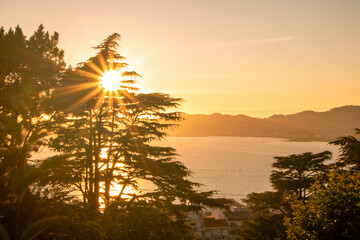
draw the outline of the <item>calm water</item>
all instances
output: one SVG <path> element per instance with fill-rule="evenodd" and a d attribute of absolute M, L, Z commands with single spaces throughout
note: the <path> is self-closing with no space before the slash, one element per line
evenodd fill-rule
<path fill-rule="evenodd" d="M 289 142 L 285 140 L 273 138 L 231 137 L 172 137 L 159 143 L 164 146 L 170 146 L 176 149 L 179 155 L 178 160 L 182 161 L 193 173 L 192 180 L 204 184 L 201 190 L 218 190 L 217 196 L 233 198 L 239 200 L 245 197 L 248 193 L 272 190 L 269 178 L 272 169 L 273 157 L 308 152 L 319 152 L 329 150 L 333 152 L 335 159 L 338 154 L 338 148 L 323 142 Z"/>
<path fill-rule="evenodd" d="M 282 156 L 307 152 L 319 152 L 329 150 L 333 152 L 335 159 L 338 154 L 338 148 L 327 144 L 326 142 L 289 142 L 285 140 L 275 138 L 235 137 L 171 137 L 156 144 L 163 146 L 170 146 L 176 149 L 179 155 L 178 160 L 183 162 L 193 173 L 191 180 L 203 184 L 200 190 L 218 190 L 217 197 L 226 197 L 241 200 L 249 193 L 254 192 L 260 192 L 272 190 L 269 180 L 274 156 Z M 53 154 L 45 150 L 32 156 L 35 159 L 41 159 Z M 152 188 L 148 183 L 141 184 L 145 191 Z"/>

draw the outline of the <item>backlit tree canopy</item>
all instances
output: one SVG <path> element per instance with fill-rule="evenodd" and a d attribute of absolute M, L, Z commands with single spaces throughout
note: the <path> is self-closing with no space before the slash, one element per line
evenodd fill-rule
<path fill-rule="evenodd" d="M 60 98 L 62 106 L 66 106 L 63 115 L 58 117 L 58 122 L 54 130 L 56 136 L 51 142 L 51 147 L 64 154 L 52 158 L 44 163 L 50 166 L 49 160 L 57 164 L 69 165 L 72 170 L 67 173 L 73 178 L 74 185 L 81 191 L 85 203 L 88 203 L 94 207 L 99 207 L 99 198 L 107 207 L 111 202 L 121 200 L 125 198 L 133 201 L 138 198 L 165 199 L 172 201 L 178 198 L 183 201 L 188 200 L 192 194 L 196 194 L 192 189 L 196 184 L 184 179 L 191 173 L 181 163 L 173 160 L 176 155 L 174 149 L 167 147 L 160 147 L 150 143 L 154 140 L 160 140 L 166 135 L 165 130 L 174 126 L 173 122 L 181 120 L 180 112 L 166 110 L 176 108 L 181 100 L 162 93 L 154 93 L 146 94 L 139 92 L 137 88 L 133 86 L 136 77 L 141 76 L 135 72 L 125 71 L 127 64 L 122 62 L 125 58 L 115 52 L 120 35 L 114 34 L 105 39 L 103 43 L 95 47 L 98 51 L 97 55 L 67 72 L 64 83 L 55 94 L 55 101 Z M 139 186 L 140 180 L 152 182 L 154 189 L 144 194 L 135 193 Z M 108 89 L 101 84 L 110 72 L 113 77 L 105 80 L 118 82 L 119 88 Z M 131 193 L 125 193 L 131 189 Z"/>
<path fill-rule="evenodd" d="M 176 154 L 175 149 L 155 145 L 166 136 L 166 131 L 176 126 L 182 118 L 181 113 L 176 110 L 182 100 L 163 93 L 144 93 L 136 86 L 136 82 L 141 76 L 134 71 L 126 71 L 125 58 L 117 52 L 120 35 L 115 33 L 106 38 L 102 43 L 94 47 L 97 54 L 74 68 L 65 66 L 63 59 L 64 52 L 57 47 L 59 34 L 50 35 L 41 24 L 37 31 L 27 40 L 20 28 L 6 32 L 0 28 L 0 101 L 0 135 L 1 139 L 0 160 L 1 207 L 0 218 L 0 236 L 8 235 L 12 238 L 67 239 L 71 236 L 80 239 L 179 239 L 192 237 L 186 219 L 186 212 L 199 209 L 189 202 L 215 206 L 223 206 L 222 201 L 209 198 L 212 192 L 199 192 L 195 189 L 199 184 L 189 181 L 190 171 L 180 162 L 175 160 Z M 52 150 L 54 155 L 44 160 L 30 160 L 31 154 L 41 147 Z"/>

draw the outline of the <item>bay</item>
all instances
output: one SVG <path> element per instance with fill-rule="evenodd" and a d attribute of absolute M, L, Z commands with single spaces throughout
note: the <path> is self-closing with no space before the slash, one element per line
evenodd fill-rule
<path fill-rule="evenodd" d="M 248 194 L 252 192 L 260 192 L 273 190 L 269 180 L 274 160 L 273 156 L 284 156 L 292 154 L 298 154 L 306 152 L 313 152 L 315 153 L 327 150 L 333 152 L 333 159 L 337 158 L 338 154 L 338 147 L 329 144 L 325 142 L 291 142 L 284 139 L 272 138 L 248 137 L 170 137 L 165 140 L 157 144 L 164 146 L 170 146 L 176 149 L 179 155 L 176 159 L 182 162 L 193 172 L 191 180 L 204 185 L 199 189 L 204 191 L 217 190 L 216 197 L 222 197 L 231 198 L 240 201 Z"/>
<path fill-rule="evenodd" d="M 273 156 L 286 156 L 292 154 L 298 154 L 306 152 L 311 152 L 316 153 L 327 150 L 333 152 L 333 159 L 338 158 L 338 147 L 329 144 L 325 142 L 291 142 L 284 139 L 274 138 L 248 137 L 169 137 L 164 140 L 153 143 L 160 146 L 169 146 L 175 148 L 179 156 L 174 159 L 184 163 L 192 172 L 190 179 L 195 182 L 204 184 L 198 189 L 202 191 L 210 191 L 215 190 L 218 192 L 213 196 L 218 197 L 232 198 L 240 202 L 246 195 L 252 192 L 258 192 L 271 191 L 272 187 L 269 180 L 274 160 Z M 44 149 L 39 152 L 33 154 L 32 159 L 43 159 L 54 154 L 46 149 Z M 140 182 L 140 187 L 142 191 L 146 192 L 153 189 L 153 185 L 145 182 Z"/>

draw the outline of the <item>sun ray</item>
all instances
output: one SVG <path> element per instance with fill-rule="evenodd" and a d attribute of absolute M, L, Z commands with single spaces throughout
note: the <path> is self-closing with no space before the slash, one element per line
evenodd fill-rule
<path fill-rule="evenodd" d="M 113 92 L 115 91 L 109 91 L 108 94 L 108 108 L 111 109 L 112 109 L 113 105 Z"/>
<path fill-rule="evenodd" d="M 114 91 L 115 97 L 116 95 L 115 99 L 117 102 L 119 106 L 119 108 L 123 109 L 124 102 L 123 102 L 122 98 L 119 93 L 119 91 L 116 91 L 115 93 Z"/>
<path fill-rule="evenodd" d="M 85 71 L 79 74 L 81 74 L 81 77 L 85 77 L 91 79 L 91 80 L 95 80 L 99 78 L 100 75 L 101 77 L 101 74 L 95 73 Z"/>
<path fill-rule="evenodd" d="M 94 109 L 96 110 L 100 108 L 104 101 L 106 93 L 103 91 L 102 91 L 100 96 L 95 105 Z"/>
<path fill-rule="evenodd" d="M 134 96 L 132 94 L 125 90 L 120 91 L 131 101 L 134 103 L 136 103 L 140 101 Z"/>
<path fill-rule="evenodd" d="M 102 90 L 99 88 L 95 88 L 95 89 L 79 100 L 69 107 L 69 108 L 73 108 L 83 104 L 91 98 L 100 92 Z"/>
<path fill-rule="evenodd" d="M 96 87 L 99 84 L 96 82 L 86 82 L 88 83 L 73 84 L 70 86 L 66 86 L 58 88 L 56 94 L 57 97 L 70 94 L 79 91 L 84 90 L 90 88 Z"/>
<path fill-rule="evenodd" d="M 100 75 L 105 71 L 107 70 L 107 65 L 104 60 L 102 55 L 100 54 L 98 57 L 99 62 L 101 66 L 100 67 L 95 64 L 94 62 L 90 61 L 89 61 L 85 63 L 86 65 L 87 66 L 96 72 Z"/>
<path fill-rule="evenodd" d="M 108 109 L 114 108 L 114 104 L 118 104 L 121 109 L 127 104 L 139 104 L 139 101 L 136 97 L 136 93 L 140 89 L 132 85 L 136 83 L 135 77 L 142 77 L 134 71 L 125 71 L 126 65 L 119 62 L 106 62 L 100 53 L 95 60 L 86 62 L 73 73 L 75 73 L 73 81 L 75 83 L 68 86 L 64 86 L 57 89 L 55 94 L 58 97 L 71 94 L 75 94 L 84 90 L 89 89 L 89 93 L 88 93 L 69 107 L 72 108 L 85 103 L 96 95 L 94 108 L 95 110 L 100 108 L 104 103 Z M 77 79 L 89 82 L 81 82 L 76 83 Z M 124 98 L 128 99 L 129 101 L 124 101 Z"/>
<path fill-rule="evenodd" d="M 100 64 L 103 70 L 102 69 L 102 73 L 109 70 L 110 69 L 112 68 L 109 68 L 109 62 L 105 61 L 105 60 L 102 54 L 99 54 L 98 57 Z"/>

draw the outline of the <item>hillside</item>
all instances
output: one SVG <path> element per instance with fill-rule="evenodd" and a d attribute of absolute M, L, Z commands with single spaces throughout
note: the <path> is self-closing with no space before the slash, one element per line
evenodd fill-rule
<path fill-rule="evenodd" d="M 188 115 L 185 116 L 186 120 L 182 122 L 181 126 L 171 132 L 170 136 L 196 137 L 203 136 L 228 136 L 263 137 L 270 137 L 283 138 L 295 141 L 330 141 L 335 139 L 340 136 L 353 134 L 353 128 L 360 128 L 360 106 L 343 106 L 323 112 L 306 111 L 288 115 L 274 115 L 267 118 L 254 118 L 243 115 L 225 115 L 217 113 L 209 115 L 200 114 Z"/>

